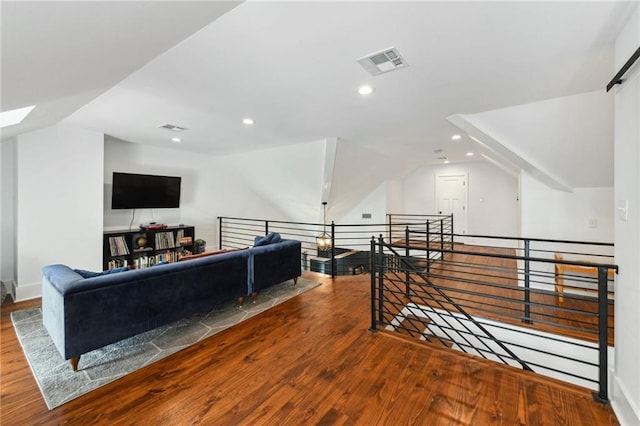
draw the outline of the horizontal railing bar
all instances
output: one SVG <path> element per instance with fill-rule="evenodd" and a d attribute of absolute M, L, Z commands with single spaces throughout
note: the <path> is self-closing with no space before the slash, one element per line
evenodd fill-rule
<path fill-rule="evenodd" d="M 597 334 L 597 330 L 583 327 L 579 327 L 562 324 L 562 323 L 546 321 L 541 317 L 559 318 L 542 313 L 535 312 L 536 319 L 536 323 L 547 325 L 556 329 L 573 331 L 588 335 L 593 334 Z M 521 315 L 514 315 L 507 312 L 500 312 L 489 310 L 484 307 L 486 305 L 470 305 L 459 303 L 461 307 L 480 312 L 484 312 L 490 314 L 494 314 L 500 317 L 515 320 L 513 326 L 517 322 L 521 322 L 526 318 Z M 597 327 L 596 323 L 574 320 L 571 321 L 574 323 L 581 323 L 588 326 Z M 427 300 L 417 296 L 418 299 L 422 302 L 427 302 Z M 516 309 L 510 308 L 505 308 L 509 311 L 513 311 Z M 468 299 L 460 299 L 461 301 L 468 302 Z M 390 293 L 395 291 L 387 289 Z M 481 316 L 477 318 L 483 318 Z"/>
<path fill-rule="evenodd" d="M 615 243 L 605 242 L 595 242 L 583 241 L 567 240 L 549 239 L 537 238 L 517 237 L 495 236 L 488 235 L 468 234 L 453 234 L 454 237 L 471 238 L 479 238 L 495 240 L 527 241 L 534 242 L 557 243 L 567 244 L 586 245 L 605 246 L 609 246 L 613 247 Z"/>
<path fill-rule="evenodd" d="M 437 288 L 454 293 L 460 293 L 473 296 L 481 296 L 492 299 L 500 300 L 522 306 L 527 305 L 537 308 L 573 314 L 580 316 L 593 317 L 597 317 L 597 313 L 575 309 L 546 304 L 542 303 L 532 302 L 525 303 L 520 300 L 502 296 L 490 297 L 483 293 L 478 293 L 468 290 L 458 289 L 454 287 L 448 287 L 440 285 L 436 285 L 413 281 L 412 284 L 422 287 L 431 288 Z M 403 280 L 399 277 L 395 280 L 388 278 L 389 281 L 396 281 L 404 285 Z M 416 297 L 421 297 L 417 292 L 413 291 Z M 550 315 L 545 315 L 556 319 L 557 317 Z M 516 317 L 521 319 L 523 317 Z"/>
<path fill-rule="evenodd" d="M 613 264 L 603 264 L 581 261 L 559 260 L 543 258 L 539 258 L 493 253 L 487 253 L 445 249 L 437 248 L 438 249 L 433 248 L 429 251 L 436 251 L 444 253 L 459 254 L 483 257 L 520 260 L 524 261 L 526 260 L 534 262 L 557 264 L 564 264 L 577 266 L 598 267 L 604 267 L 608 269 L 612 269 L 617 272 L 618 270 L 618 266 Z M 406 245 L 392 244 L 388 245 L 398 248 L 406 248 Z M 419 250 L 419 247 L 410 247 L 408 248 L 414 250 Z M 423 252 L 427 249 L 422 248 Z"/>
<path fill-rule="evenodd" d="M 498 339 L 483 335 L 479 335 L 465 330 L 453 328 L 448 323 L 446 325 L 442 325 L 439 327 L 455 331 L 459 333 L 463 333 L 471 335 L 478 338 L 486 339 L 492 341 L 500 341 L 507 344 L 530 350 L 534 352 L 543 353 L 557 357 L 579 362 L 586 365 L 597 366 L 597 364 L 592 362 L 571 357 L 552 353 L 545 350 L 531 348 L 512 341 Z M 597 351 L 598 348 L 587 344 L 574 342 L 545 336 L 529 332 L 515 330 L 512 328 L 501 326 L 491 323 L 485 322 L 480 319 L 476 318 L 477 322 L 483 325 L 510 331 L 516 333 L 526 335 L 557 342 L 590 350 Z M 447 312 L 443 312 L 438 316 L 454 318 L 458 320 L 462 319 Z M 419 309 L 420 311 L 434 313 L 432 312 Z M 396 327 L 390 323 L 388 324 L 391 326 Z M 430 317 L 424 317 L 428 319 Z"/>
<path fill-rule="evenodd" d="M 538 308 L 547 309 L 551 309 L 563 312 L 569 314 L 583 315 L 597 317 L 597 313 L 564 307 L 558 307 L 549 304 L 537 302 L 526 302 L 526 303 L 519 299 L 510 298 L 505 296 L 491 295 L 484 293 L 475 292 L 471 290 L 461 289 L 454 287 L 449 287 L 444 285 L 431 283 L 431 284 L 415 281 L 410 282 L 410 284 L 428 288 L 437 288 L 451 292 L 474 296 L 481 296 L 485 298 L 503 301 L 503 302 L 514 303 L 520 305 L 526 305 Z M 528 290 L 524 288 L 513 289 L 524 293 Z M 402 278 L 398 277 L 398 282 L 403 282 Z M 537 293 L 541 295 L 545 293 Z M 473 283 L 471 280 L 469 283 Z"/>
<path fill-rule="evenodd" d="M 546 320 L 543 318 L 551 318 L 558 319 L 559 317 L 542 313 L 544 312 L 534 312 L 535 316 L 535 323 L 546 325 L 561 330 L 565 330 L 587 334 L 597 334 L 597 330 L 591 330 L 587 328 L 574 326 Z M 457 303 L 460 307 L 472 309 L 475 311 L 482 312 L 489 314 L 493 314 L 498 317 L 507 318 L 521 322 L 526 319 L 532 319 L 524 317 L 522 314 L 516 315 L 511 314 L 507 311 L 514 311 L 516 310 L 508 307 L 506 312 L 499 312 L 490 310 L 481 305 L 480 306 Z M 589 325 L 595 327 L 596 325 L 590 322 L 579 320 L 572 320 L 573 323 Z M 425 302 L 429 299 L 424 299 L 419 296 L 415 296 L 421 301 Z M 456 299 L 467 303 L 468 299 Z M 400 290 L 397 294 L 403 294 Z M 388 291 L 393 292 L 393 290 L 387 289 Z"/>
<path fill-rule="evenodd" d="M 480 353 L 478 354 L 486 359 L 488 358 L 482 353 L 487 353 L 492 355 L 509 359 L 516 362 L 521 359 L 510 356 L 507 354 L 497 354 L 491 350 L 485 349 L 468 344 L 441 337 L 430 335 L 439 340 L 444 340 L 458 346 L 462 349 L 465 347 Z M 594 383 L 598 383 L 598 381 L 594 379 L 569 372 L 565 370 L 559 370 L 549 366 L 526 360 L 526 364 L 539 367 L 552 371 Z M 514 346 L 520 347 L 537 352 L 549 354 L 558 358 L 562 358 L 589 366 L 597 367 L 598 365 L 590 362 L 578 359 L 570 358 L 564 356 L 551 353 L 544 351 L 539 351 L 513 343 L 505 342 L 504 343 Z M 497 341 L 486 336 L 470 334 L 477 339 L 486 339 L 497 343 Z M 464 331 L 442 326 L 459 333 Z M 402 326 L 392 326 L 395 328 L 405 329 Z M 418 333 L 426 338 L 425 333 Z M 467 351 L 463 350 L 463 352 L 468 353 Z M 596 350 L 595 348 L 589 348 Z"/>

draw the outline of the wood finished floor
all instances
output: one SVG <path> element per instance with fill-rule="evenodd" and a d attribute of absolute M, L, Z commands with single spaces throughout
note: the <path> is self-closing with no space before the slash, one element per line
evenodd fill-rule
<path fill-rule="evenodd" d="M 341 277 L 334 281 L 324 276 L 305 273 L 322 281 L 323 285 L 219 334 L 51 411 L 46 408 L 14 332 L 9 315 L 11 311 L 39 305 L 39 300 L 3 305 L 1 316 L 1 425 L 67 424 L 238 425 L 472 425 L 528 424 L 543 425 L 618 425 L 610 406 L 594 402 L 589 391 L 448 350 L 409 342 L 385 333 L 369 333 L 369 275 Z"/>

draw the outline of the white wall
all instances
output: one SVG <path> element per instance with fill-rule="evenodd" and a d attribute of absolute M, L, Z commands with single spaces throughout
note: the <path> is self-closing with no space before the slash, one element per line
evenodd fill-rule
<path fill-rule="evenodd" d="M 320 222 L 322 214 L 322 190 L 324 174 L 325 146 L 332 144 L 331 140 L 324 139 L 316 141 L 216 158 L 219 163 L 229 168 L 229 174 L 246 188 L 268 200 L 271 211 L 263 211 L 259 209 L 243 212 L 242 217 L 268 218 L 278 220 L 309 222 Z"/>
<path fill-rule="evenodd" d="M 634 66 L 624 77 L 624 83 L 615 87 L 615 114 L 615 170 L 614 209 L 624 200 L 628 201 L 628 219 L 624 220 L 616 216 L 615 223 L 615 261 L 619 266 L 620 270 L 617 277 L 615 299 L 615 342 L 615 368 L 613 384 L 613 400 L 612 405 L 622 424 L 632 425 L 640 425 L 640 234 L 640 63 L 636 62 Z M 640 10 L 637 6 L 627 24 L 616 40 L 616 71 L 620 69 L 640 44 Z"/>
<path fill-rule="evenodd" d="M 464 116 L 467 121 L 534 167 L 572 187 L 604 187 L 613 185 L 613 100 L 602 87 L 600 90 L 489 111 Z"/>
<path fill-rule="evenodd" d="M 56 126 L 17 136 L 16 148 L 16 250 L 17 278 L 16 298 L 20 300 L 41 296 L 41 268 L 49 264 L 63 263 L 75 268 L 100 270 L 102 263 L 102 219 L 103 135 L 98 133 L 65 126 Z"/>
<path fill-rule="evenodd" d="M 218 248 L 217 217 L 222 215 L 231 216 L 253 210 L 262 204 L 261 199 L 235 183 L 238 172 L 230 169 L 220 162 L 209 156 L 169 149 L 155 148 L 151 149 L 147 146 L 110 139 L 105 142 L 104 191 L 105 202 L 104 223 L 105 229 L 128 229 L 134 210 L 111 210 L 110 205 L 110 196 L 112 189 L 112 175 L 113 171 L 177 176 L 181 176 L 181 201 L 179 209 L 138 209 L 133 224 L 134 228 L 145 222 L 152 221 L 172 225 L 183 224 L 195 226 L 196 238 L 205 240 L 209 249 Z"/>
<path fill-rule="evenodd" d="M 0 144 L 0 192 L 1 196 L 0 211 L 0 280 L 5 284 L 5 288 L 8 292 L 12 291 L 14 281 L 16 276 L 15 265 L 15 184 L 15 138 L 1 143 Z"/>
<path fill-rule="evenodd" d="M 359 202 L 386 182 L 392 181 L 406 172 L 408 168 L 412 167 L 413 161 L 396 161 L 378 152 L 344 139 L 338 139 L 337 151 L 331 190 L 328 207 L 328 215 L 341 220 L 353 210 Z M 399 213 L 398 209 L 391 213 Z M 397 204 L 397 200 L 392 201 Z"/>
<path fill-rule="evenodd" d="M 571 193 L 552 189 L 523 171 L 520 179 L 521 183 L 521 227 L 522 237 L 601 242 L 613 242 L 613 213 L 611 207 L 613 203 L 613 188 L 577 188 Z M 589 222 L 594 219 L 597 223 L 597 227 L 591 228 Z"/>
<path fill-rule="evenodd" d="M 387 205 L 387 181 L 381 184 L 370 193 L 359 201 L 355 207 L 340 217 L 328 217 L 327 221 L 333 220 L 337 223 L 342 224 L 369 224 L 373 225 L 386 223 Z M 362 218 L 362 213 L 367 213 L 371 214 L 371 219 L 366 219 Z"/>
<path fill-rule="evenodd" d="M 196 237 L 206 240 L 208 249 L 218 248 L 217 220 L 218 216 L 297 221 L 317 221 L 320 204 L 322 173 L 322 142 L 283 147 L 235 155 L 216 157 L 171 149 L 154 148 L 109 138 L 105 143 L 105 165 L 104 169 L 105 191 L 104 226 L 110 229 L 128 229 L 133 210 L 111 210 L 110 199 L 113 171 L 169 175 L 182 177 L 181 205 L 179 209 L 147 209 L 137 210 L 133 226 L 152 220 L 160 223 L 175 224 L 181 223 L 196 226 Z"/>
<path fill-rule="evenodd" d="M 405 177 L 402 184 L 403 204 L 402 213 L 411 214 L 436 214 L 436 202 L 435 189 L 437 175 L 443 175 L 468 174 L 467 234 L 493 235 L 500 236 L 517 236 L 519 227 L 518 182 L 516 178 L 493 165 L 489 163 L 476 161 L 457 164 L 436 166 L 426 166 L 418 168 Z"/>

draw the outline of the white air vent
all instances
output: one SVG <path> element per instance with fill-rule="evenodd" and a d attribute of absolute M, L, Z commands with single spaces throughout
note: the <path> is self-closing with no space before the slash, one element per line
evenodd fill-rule
<path fill-rule="evenodd" d="M 370 74 L 375 75 L 407 67 L 408 63 L 405 60 L 394 47 L 390 47 L 381 51 L 370 54 L 358 59 L 357 62 L 361 64 Z"/>
<path fill-rule="evenodd" d="M 188 129 L 178 126 L 169 124 L 165 124 L 158 127 L 162 128 L 176 132 L 181 132 L 186 130 Z"/>

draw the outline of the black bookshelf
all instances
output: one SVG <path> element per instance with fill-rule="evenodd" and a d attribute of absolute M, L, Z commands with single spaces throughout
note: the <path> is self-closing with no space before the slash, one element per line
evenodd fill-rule
<path fill-rule="evenodd" d="M 135 269 L 139 269 L 166 262 L 174 262 L 183 256 L 193 254 L 195 245 L 195 228 L 191 226 L 171 226 L 161 229 L 142 229 L 111 231 L 105 231 L 103 238 L 103 270 L 126 266 Z"/>

